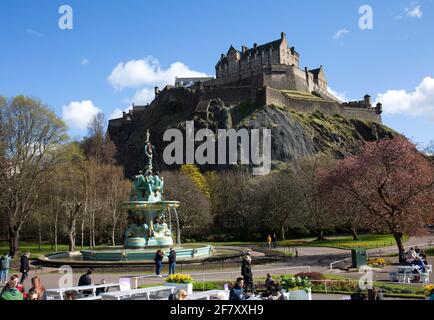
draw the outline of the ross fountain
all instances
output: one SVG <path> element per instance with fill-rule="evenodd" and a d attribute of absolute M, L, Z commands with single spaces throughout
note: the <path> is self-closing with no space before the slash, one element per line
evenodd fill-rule
<path fill-rule="evenodd" d="M 155 152 L 155 148 L 150 141 L 149 129 L 146 134 L 145 148 L 145 156 L 146 160 L 144 172 L 140 172 L 133 180 L 130 201 L 123 203 L 123 209 L 128 211 L 128 227 L 125 233 L 125 241 L 124 250 L 115 253 L 107 251 L 82 251 L 83 260 L 123 260 L 127 261 L 136 260 L 152 260 L 157 249 L 168 249 L 173 246 L 172 230 L 172 216 L 178 217 L 177 210 L 180 205 L 180 201 L 168 201 L 164 200 L 164 178 L 160 176 L 158 172 L 154 171 L 153 162 L 153 157 Z M 207 246 L 186 248 L 177 243 L 177 257 L 180 259 L 185 259 L 209 257 L 212 255 L 212 246 Z"/>
<path fill-rule="evenodd" d="M 56 266 L 65 264 L 78 267 L 89 266 L 121 266 L 151 264 L 157 250 L 161 249 L 165 254 L 171 246 L 176 249 L 178 261 L 197 262 L 212 257 L 217 260 L 232 258 L 238 258 L 244 251 L 234 248 L 215 249 L 209 245 L 181 245 L 179 235 L 176 247 L 174 244 L 172 230 L 172 218 L 179 222 L 177 210 L 180 205 L 180 201 L 168 201 L 164 199 L 164 178 L 160 176 L 158 172 L 154 171 L 153 162 L 155 147 L 151 144 L 149 131 L 146 132 L 145 157 L 146 161 L 144 171 L 135 176 L 133 180 L 130 201 L 124 202 L 122 206 L 128 213 L 128 226 L 125 232 L 125 242 L 123 247 L 112 247 L 101 250 L 84 250 L 80 252 L 63 253 L 40 257 L 39 262 L 43 265 Z"/>

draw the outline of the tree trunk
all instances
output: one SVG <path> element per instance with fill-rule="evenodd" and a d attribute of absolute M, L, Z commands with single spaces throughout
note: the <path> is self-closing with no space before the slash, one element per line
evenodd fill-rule
<path fill-rule="evenodd" d="M 84 224 L 85 219 L 84 216 L 83 216 L 81 224 L 81 249 L 84 250 L 84 230 L 85 222 Z"/>
<path fill-rule="evenodd" d="M 39 216 L 38 221 L 38 244 L 39 252 L 41 252 L 42 246 L 42 235 L 41 220 L 41 216 Z"/>
<path fill-rule="evenodd" d="M 59 201 L 57 198 L 56 207 L 55 221 L 54 228 L 54 242 L 55 252 L 58 252 L 58 230 L 59 212 Z"/>
<path fill-rule="evenodd" d="M 326 240 L 324 234 L 323 229 L 318 229 L 317 232 L 317 241 L 321 241 Z"/>
<path fill-rule="evenodd" d="M 111 236 L 112 240 L 112 245 L 115 246 L 116 246 L 115 236 L 116 226 L 115 224 L 112 228 Z"/>
<path fill-rule="evenodd" d="M 19 240 L 20 236 L 19 231 L 13 230 L 10 227 L 9 234 L 10 257 L 15 257 L 16 255 L 19 251 Z"/>
<path fill-rule="evenodd" d="M 71 252 L 75 250 L 75 237 L 74 232 L 75 231 L 71 230 L 68 235 L 69 239 L 69 252 Z"/>
<path fill-rule="evenodd" d="M 282 229 L 282 240 L 285 241 L 286 239 L 285 231 L 285 227 L 283 225 L 281 231 Z"/>
<path fill-rule="evenodd" d="M 405 252 L 405 250 L 403 242 L 403 234 L 399 232 L 395 232 L 397 233 L 393 233 L 394 238 L 397 244 L 400 255 L 401 254 Z"/>
<path fill-rule="evenodd" d="M 355 241 L 359 240 L 357 232 L 355 228 L 353 226 L 351 229 L 352 236 L 354 241 Z"/>

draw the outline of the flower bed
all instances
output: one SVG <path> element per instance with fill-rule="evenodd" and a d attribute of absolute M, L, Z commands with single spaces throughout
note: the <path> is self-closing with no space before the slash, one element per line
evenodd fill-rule
<path fill-rule="evenodd" d="M 165 280 L 166 280 L 166 285 L 175 287 L 178 290 L 185 290 L 188 294 L 192 294 L 193 292 L 193 279 L 190 275 L 180 274 L 169 275 Z"/>
<path fill-rule="evenodd" d="M 431 291 L 432 293 L 434 289 L 434 285 L 428 285 L 424 286 L 424 292 L 426 297 L 430 297 L 431 295 Z"/>
<path fill-rule="evenodd" d="M 382 268 L 386 266 L 391 264 L 390 261 L 387 260 L 383 258 L 369 258 L 367 264 L 369 267 L 376 268 Z"/>

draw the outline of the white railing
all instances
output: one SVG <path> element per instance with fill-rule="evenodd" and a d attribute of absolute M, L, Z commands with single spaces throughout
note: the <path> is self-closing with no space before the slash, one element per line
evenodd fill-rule
<path fill-rule="evenodd" d="M 379 248 L 377 249 L 368 249 L 368 256 L 370 250 L 371 252 L 370 256 L 371 255 L 377 255 L 377 254 L 381 257 L 386 252 L 391 252 L 398 251 L 398 249 L 396 248 Z M 410 245 L 404 246 L 404 249 L 407 249 L 417 247 L 422 249 L 425 248 L 430 248 L 433 246 L 433 242 L 429 242 L 427 243 Z M 333 270 L 334 265 L 338 264 L 345 261 L 352 259 L 352 257 L 348 258 L 330 263 L 330 270 Z"/>
<path fill-rule="evenodd" d="M 239 269 L 238 271 L 233 271 L 226 271 L 203 273 L 189 273 L 197 282 L 201 281 L 204 285 L 207 280 L 225 280 L 234 281 L 236 278 L 241 276 Z M 291 270 L 303 269 L 308 271 L 306 272 L 311 272 L 311 266 L 298 266 L 296 267 L 287 267 L 268 269 L 253 269 L 254 275 L 265 275 L 269 273 L 276 273 L 280 272 L 280 274 L 289 274 Z M 131 285 L 137 289 L 141 284 L 140 282 L 147 279 L 154 279 L 157 277 L 154 275 L 145 275 L 139 276 L 131 277 Z M 223 275 L 227 275 L 227 276 L 216 279 L 217 277 Z"/>
<path fill-rule="evenodd" d="M 429 243 L 417 244 L 404 246 L 404 249 L 414 248 L 417 247 L 422 249 L 425 248 L 430 248 L 434 246 L 433 242 L 427 242 Z M 371 249 L 372 253 L 378 253 L 380 256 L 381 257 L 383 253 L 388 252 L 398 251 L 398 249 L 396 248 L 379 248 L 377 249 Z M 376 252 L 372 252 L 375 250 L 376 250 Z"/>
<path fill-rule="evenodd" d="M 330 263 L 330 270 L 333 270 L 333 266 L 339 263 L 352 259 L 352 257 L 351 257 L 344 259 L 340 260 Z"/>

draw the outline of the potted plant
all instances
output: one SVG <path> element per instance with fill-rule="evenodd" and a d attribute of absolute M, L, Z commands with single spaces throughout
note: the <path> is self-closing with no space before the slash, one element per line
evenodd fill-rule
<path fill-rule="evenodd" d="M 282 277 L 282 287 L 286 292 L 285 297 L 289 300 L 312 300 L 312 283 L 307 277 L 303 278 L 298 276 L 294 276 L 290 275 L 291 276 L 286 276 Z"/>
<path fill-rule="evenodd" d="M 166 285 L 175 287 L 178 291 L 179 290 L 181 289 L 186 291 L 188 295 L 193 293 L 193 279 L 190 275 L 180 274 L 174 274 L 169 276 L 164 280 L 166 281 Z"/>

